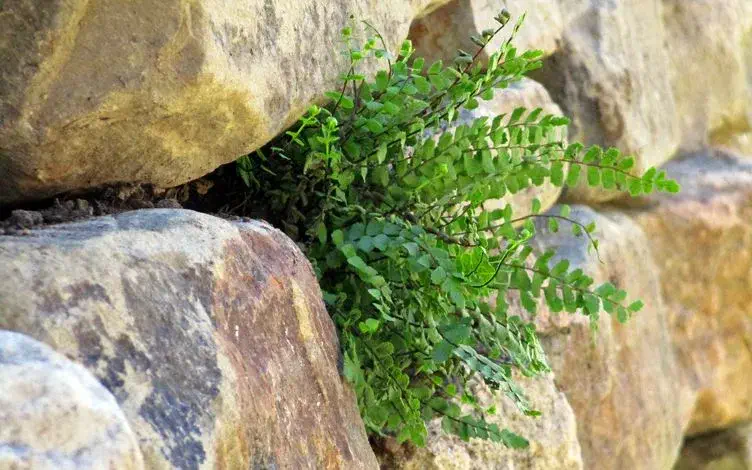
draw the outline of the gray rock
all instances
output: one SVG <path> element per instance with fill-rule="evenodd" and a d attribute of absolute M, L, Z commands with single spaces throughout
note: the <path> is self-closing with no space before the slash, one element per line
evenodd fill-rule
<path fill-rule="evenodd" d="M 139 440 L 146 467 L 186 469 L 241 468 L 349 469 L 376 468 L 376 460 L 369 446 L 352 391 L 343 382 L 337 370 L 339 351 L 335 328 L 325 309 L 314 271 L 294 243 L 278 231 L 261 222 L 232 222 L 185 210 L 150 209 L 33 230 L 29 236 L 0 238 L 0 328 L 21 332 L 46 343 L 88 368 L 117 399 Z"/>
<path fill-rule="evenodd" d="M 12 211 L 11 216 L 3 223 L 12 227 L 21 229 L 30 228 L 43 223 L 43 217 L 41 213 L 34 211 L 22 210 L 21 209 Z"/>
<path fill-rule="evenodd" d="M 66 470 L 143 470 L 144 466 L 138 442 L 114 397 L 83 367 L 70 361 L 47 346 L 19 333 L 0 331 L 0 428 L 0 469 Z"/>

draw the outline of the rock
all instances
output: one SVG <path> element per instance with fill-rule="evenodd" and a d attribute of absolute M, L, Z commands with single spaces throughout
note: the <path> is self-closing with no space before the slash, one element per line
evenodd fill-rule
<path fill-rule="evenodd" d="M 679 361 L 672 345 L 667 312 L 660 293 L 660 272 L 651 254 L 648 239 L 638 225 L 622 214 L 614 212 L 597 212 L 582 206 L 574 206 L 571 218 L 583 222 L 595 221 L 598 228 L 596 236 L 601 242 L 600 253 L 601 263 L 593 253 L 588 253 L 585 237 L 574 238 L 565 222 L 558 234 L 539 233 L 534 240 L 539 249 L 555 248 L 559 256 L 571 260 L 573 268 L 581 268 L 595 279 L 597 284 L 608 281 L 627 291 L 631 299 L 641 299 L 646 307 L 626 323 L 622 324 L 605 314 L 599 320 L 597 334 L 591 330 L 588 319 L 581 315 L 553 314 L 542 309 L 536 319 L 539 334 L 554 374 L 557 389 L 564 393 L 575 413 L 583 461 L 585 469 L 671 469 L 682 443 L 684 429 L 689 421 L 694 396 L 683 377 Z"/>
<path fill-rule="evenodd" d="M 85 366 L 116 397 L 139 441 L 146 468 L 178 468 L 188 470 L 218 468 L 373 469 L 377 467 L 352 392 L 338 374 L 339 348 L 334 326 L 326 311 L 313 270 L 295 244 L 278 231 L 261 222 L 232 222 L 186 210 L 149 209 L 34 230 L 29 236 L 0 238 L 0 328 L 21 332 L 47 344 Z"/>
<path fill-rule="evenodd" d="M 157 202 L 156 205 L 157 208 L 168 209 L 180 209 L 182 208 L 181 204 L 175 199 L 173 198 L 169 198 L 167 199 L 163 199 Z"/>
<path fill-rule="evenodd" d="M 70 361 L 47 346 L 21 334 L 0 330 L 0 445 L 0 469 L 64 470 L 139 470 L 145 468 L 136 438 L 115 399 L 85 368 Z"/>
<path fill-rule="evenodd" d="M 724 144 L 731 150 L 744 155 L 752 155 L 752 131 L 746 132 L 735 134 L 729 137 Z"/>
<path fill-rule="evenodd" d="M 11 216 L 3 223 L 6 225 L 22 229 L 34 227 L 43 223 L 43 218 L 42 214 L 36 211 L 31 211 L 18 209 L 11 212 Z"/>
<path fill-rule="evenodd" d="M 749 470 L 752 466 L 752 425 L 749 424 L 718 433 L 691 439 L 686 442 L 679 460 L 673 470 Z"/>
<path fill-rule="evenodd" d="M 752 419 L 752 326 L 750 307 L 752 300 L 752 166 L 751 160 L 720 152 L 712 152 L 669 163 L 665 170 L 680 182 L 682 189 L 678 195 L 652 197 L 652 207 L 635 210 L 632 216 L 646 234 L 646 240 L 660 270 L 660 285 L 668 307 L 673 341 L 683 372 L 696 395 L 692 417 L 687 433 L 691 435 L 722 429 Z"/>
<path fill-rule="evenodd" d="M 513 16 L 514 21 L 525 12 L 527 19 L 515 39 L 516 47 L 520 50 L 541 49 L 547 54 L 553 53 L 562 37 L 565 25 L 582 7 L 570 5 L 563 9 L 559 1 L 536 0 L 526 1 L 524 6 L 516 2 L 505 0 L 454 0 L 412 23 L 409 36 L 415 46 L 417 55 L 424 57 L 429 63 L 439 59 L 449 64 L 454 60 L 457 50 L 461 49 L 473 53 L 478 48 L 470 39 L 470 35 L 478 35 L 485 29 L 496 29 L 500 25 L 493 19 L 503 8 L 507 8 Z M 478 58 L 483 62 L 502 45 L 511 31 L 511 25 L 504 30 L 485 49 Z"/>
<path fill-rule="evenodd" d="M 534 418 L 524 416 L 506 396 L 492 393 L 485 385 L 478 385 L 481 406 L 486 408 L 494 404 L 497 408 L 497 415 L 489 419 L 503 428 L 508 428 L 529 440 L 530 448 L 523 450 L 506 449 L 503 445 L 484 440 L 474 439 L 467 443 L 454 436 L 447 435 L 441 430 L 440 419 L 430 424 L 426 448 L 413 448 L 388 446 L 379 457 L 382 461 L 381 469 L 428 470 L 465 470 L 478 469 L 501 470 L 547 470 L 579 470 L 584 468 L 581 457 L 574 414 L 563 394 L 555 388 L 552 374 L 535 379 L 518 379 L 534 408 L 542 412 L 542 416 Z"/>
<path fill-rule="evenodd" d="M 747 0 L 728 0 L 721 2 L 710 0 L 663 0 L 663 16 L 666 27 L 667 48 L 673 72 L 672 84 L 676 103 L 676 120 L 680 126 L 682 149 L 686 151 L 697 151 L 707 147 L 708 143 L 725 144 L 732 140 L 737 133 L 752 130 L 752 3 Z M 714 70 L 723 73 L 707 73 Z"/>
<path fill-rule="evenodd" d="M 360 2 L 349 0 L 286 2 L 261 1 L 171 0 L 156 2 L 89 2 L 85 0 L 47 0 L 40 2 L 9 0 L 0 4 L 0 173 L 0 203 L 44 198 L 64 191 L 118 182 L 150 183 L 166 187 L 190 181 L 260 146 L 291 125 L 316 100 L 337 84 L 339 74 L 347 70 L 339 32 L 351 18 L 370 21 L 393 47 L 406 37 L 413 18 L 445 0 L 399 0 Z"/>
<path fill-rule="evenodd" d="M 605 2 L 598 0 L 586 0 L 587 8 L 564 27 L 560 47 L 546 62 L 543 68 L 531 76 L 544 84 L 556 102 L 572 120 L 570 135 L 571 140 L 608 147 L 613 146 L 636 157 L 635 174 L 660 165 L 672 157 L 678 147 L 680 135 L 675 118 L 677 112 L 673 96 L 670 74 L 665 71 L 670 58 L 665 46 L 667 36 L 662 20 L 661 0 L 638 0 L 627 2 Z M 600 202 L 616 198 L 619 192 L 589 189 L 583 184 L 567 191 L 566 196 L 572 202 Z"/>

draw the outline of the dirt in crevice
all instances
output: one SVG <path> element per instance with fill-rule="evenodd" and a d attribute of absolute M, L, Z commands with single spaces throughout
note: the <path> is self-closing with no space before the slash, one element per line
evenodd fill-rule
<path fill-rule="evenodd" d="M 44 200 L 13 206 L 0 207 L 0 235 L 26 235 L 32 229 L 50 225 L 84 220 L 93 217 L 123 213 L 134 210 L 155 208 L 188 209 L 224 218 L 233 219 L 239 216 L 250 218 L 267 220 L 277 226 L 264 209 L 269 205 L 257 200 L 259 194 L 251 192 L 238 175 L 233 162 L 222 166 L 204 177 L 176 187 L 165 189 L 143 184 L 123 184 L 111 185 L 93 190 L 68 193 Z"/>
<path fill-rule="evenodd" d="M 149 185 L 129 184 L 112 185 L 92 191 L 65 194 L 52 198 L 16 206 L 0 207 L 0 235 L 25 235 L 31 229 L 49 225 L 84 220 L 92 217 L 115 214 L 141 209 L 158 208 L 185 208 L 208 212 L 200 208 L 207 205 L 201 201 L 213 187 L 212 181 L 205 178 L 200 179 L 171 189 L 160 189 Z"/>

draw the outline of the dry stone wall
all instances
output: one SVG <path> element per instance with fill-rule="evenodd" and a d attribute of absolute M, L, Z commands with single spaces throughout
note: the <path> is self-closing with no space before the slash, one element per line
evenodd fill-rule
<path fill-rule="evenodd" d="M 115 182 L 147 183 L 166 188 L 200 177 L 269 141 L 295 121 L 344 72 L 338 33 L 352 15 L 375 24 L 391 47 L 408 36 L 427 60 L 451 60 L 456 49 L 473 49 L 467 37 L 492 26 L 494 14 L 501 8 L 528 13 L 518 47 L 543 49 L 546 67 L 460 119 L 496 115 L 522 105 L 571 116 L 569 139 L 619 148 L 637 157 L 635 172 L 662 165 L 684 186 L 682 194 L 628 201 L 582 187 L 528 192 L 503 201 L 524 212 L 534 196 L 542 200 L 544 210 L 560 202 L 576 203 L 573 216 L 598 223 L 604 264 L 587 251 L 585 241 L 541 232 L 537 248 L 553 247 L 601 281 L 610 281 L 644 300 L 646 308 L 625 326 L 604 315 L 595 336 L 585 319 L 541 312 L 536 321 L 553 373 L 525 385 L 542 418 L 518 416 L 504 398 L 484 396 L 499 409 L 498 422 L 531 439 L 528 451 L 514 451 L 484 441 L 464 442 L 441 434 L 433 422 L 427 447 L 417 450 L 385 440 L 371 450 L 352 393 L 340 376 L 337 338 L 311 267 L 293 242 L 264 223 L 228 220 L 177 209 L 144 211 L 31 230 L 24 236 L 0 236 L 0 468 L 162 468 L 486 469 L 508 470 L 589 469 L 752 470 L 749 424 L 752 420 L 752 9 L 750 0 L 297 0 L 232 1 L 0 0 L 0 207 Z"/>

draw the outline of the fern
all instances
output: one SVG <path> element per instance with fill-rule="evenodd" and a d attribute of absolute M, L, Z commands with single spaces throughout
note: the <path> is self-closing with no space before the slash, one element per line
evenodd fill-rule
<path fill-rule="evenodd" d="M 245 157 L 237 165 L 239 175 L 290 235 L 301 240 L 318 274 L 330 313 L 338 327 L 344 358 L 344 375 L 355 388 L 363 420 L 371 434 L 390 434 L 422 446 L 426 437 L 425 421 L 442 416 L 444 429 L 463 438 L 487 438 L 518 449 L 528 444 L 523 438 L 484 419 L 490 410 L 482 410 L 467 383 L 475 376 L 511 398 L 525 414 L 537 416 L 512 378 L 514 370 L 531 377 L 549 370 L 533 325 L 510 313 L 506 299 L 515 294 L 532 315 L 541 298 L 551 311 L 584 314 L 595 324 L 602 310 L 624 322 L 643 306 L 639 301 L 627 302 L 627 293 L 609 283 L 594 287 L 593 279 L 564 260 L 554 264 L 552 250 L 536 256 L 529 241 L 536 235 L 536 220 L 542 220 L 555 232 L 562 220 L 572 227 L 573 236 L 586 236 L 596 251 L 595 226 L 571 219 L 567 205 L 556 213 L 540 214 L 540 202 L 535 199 L 529 215 L 517 216 L 511 206 L 487 211 L 485 203 L 549 181 L 557 186 L 574 185 L 583 178 L 590 185 L 640 195 L 656 191 L 678 192 L 678 184 L 654 168 L 639 176 L 631 174 L 635 161 L 616 149 L 563 144 L 568 118 L 520 108 L 492 119 L 483 118 L 446 130 L 463 108 L 471 110 L 542 64 L 542 51 L 517 51 L 512 41 L 522 22 L 520 18 L 499 50 L 493 53 L 484 67 L 476 60 L 492 39 L 509 26 L 510 15 L 505 10 L 497 16 L 498 27 L 472 39 L 478 48 L 473 55 L 460 50 L 454 64 L 425 63 L 406 40 L 395 57 L 389 53 L 380 35 L 366 24 L 370 36 L 360 48 L 351 27 L 343 31 L 351 63 L 339 89 L 327 94 L 332 103 L 326 107 L 312 106 L 300 123 L 271 146 L 272 157 Z M 382 60 L 386 66 L 371 80 L 359 72 L 364 60 Z"/>

